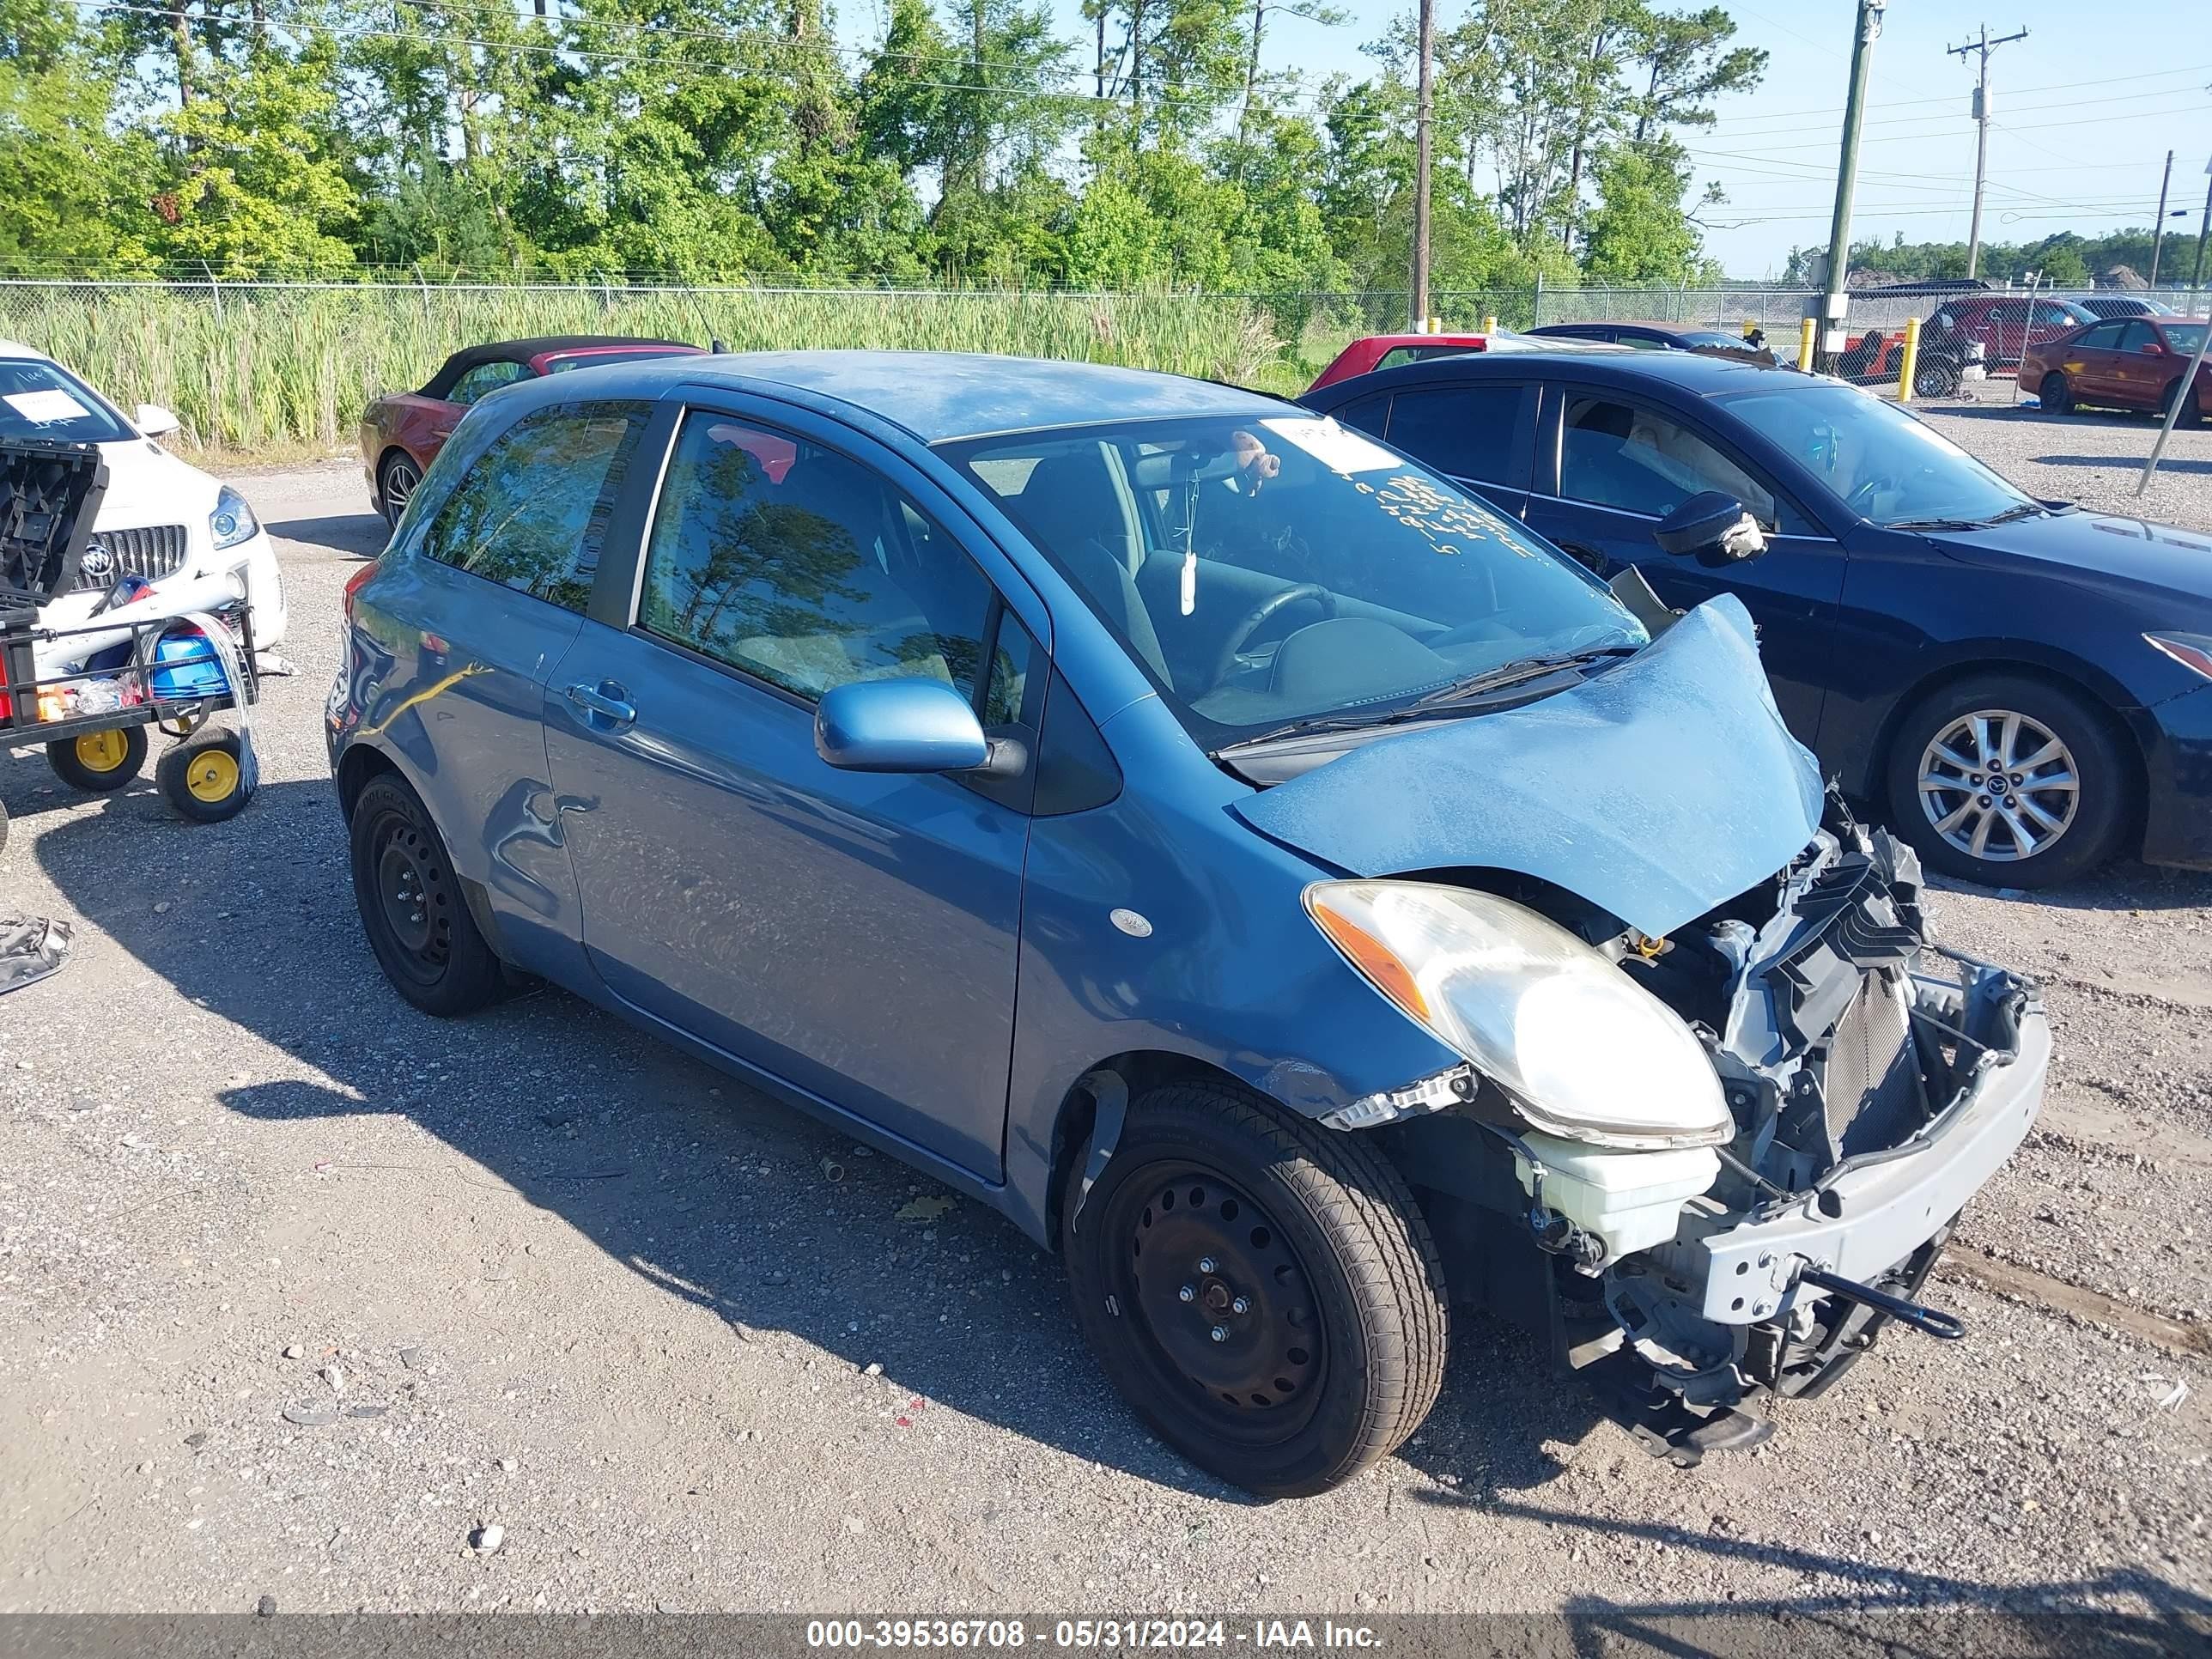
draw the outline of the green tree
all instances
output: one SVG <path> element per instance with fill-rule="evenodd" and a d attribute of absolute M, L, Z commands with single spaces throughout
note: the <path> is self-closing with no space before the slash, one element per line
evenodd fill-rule
<path fill-rule="evenodd" d="M 0 262 L 37 269 L 133 273 L 150 267 L 154 149 L 143 131 L 119 125 L 116 91 L 130 49 L 120 30 L 86 21 L 77 9 L 50 0 L 0 0 Z"/>

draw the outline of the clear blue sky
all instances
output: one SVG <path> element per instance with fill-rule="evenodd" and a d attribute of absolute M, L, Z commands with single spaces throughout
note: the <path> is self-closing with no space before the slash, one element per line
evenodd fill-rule
<path fill-rule="evenodd" d="M 1993 10 L 1964 0 L 1891 0 L 1874 58 L 1854 239 L 1964 240 L 1969 225 L 1975 132 L 1969 104 L 1973 62 L 1944 55 L 1986 21 L 1993 36 L 2030 31 L 1991 57 L 1994 111 L 1983 233 L 1986 240 L 2027 240 L 2069 228 L 2087 233 L 2151 222 L 2166 149 L 2175 150 L 2172 206 L 2190 210 L 2167 229 L 2186 232 L 2182 258 L 2192 253 L 2212 143 L 2212 0 L 2136 0 L 2110 15 L 2079 0 L 2012 0 Z M 1717 0 L 1738 21 L 1738 41 L 1769 51 L 1769 71 L 1758 92 L 1723 100 L 1714 128 L 1685 135 L 1697 161 L 1696 183 L 1719 182 L 1729 201 L 1708 213 L 1708 247 L 1735 276 L 1778 275 L 1790 246 L 1826 242 L 1856 9 L 1855 0 Z M 1358 48 L 1409 7 L 1400 0 L 1335 0 L 1354 21 L 1330 29 L 1285 15 L 1271 20 L 1265 67 L 1300 70 L 1311 86 L 1333 72 L 1364 76 L 1372 66 Z M 880 33 L 880 0 L 844 0 L 840 32 L 855 42 Z M 1069 38 L 1089 39 L 1078 0 L 1053 0 Z M 1440 26 L 1462 15 L 1457 0 L 1438 0 Z M 1704 0 L 1674 0 L 1688 10 Z"/>

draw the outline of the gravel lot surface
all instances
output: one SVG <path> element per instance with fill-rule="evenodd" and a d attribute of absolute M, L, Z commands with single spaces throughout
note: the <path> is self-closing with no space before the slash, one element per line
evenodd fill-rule
<path fill-rule="evenodd" d="M 0 1610 L 357 1609 L 1476 1610 L 1920 1604 L 2212 1610 L 2212 880 L 2127 866 L 2039 901 L 1948 887 L 1931 896 L 1942 936 L 2043 977 L 2060 1043 L 2049 1107 L 2035 1137 L 1971 1212 L 1930 1292 L 1972 1330 L 1957 1345 L 1895 1332 L 1829 1397 L 1789 1407 L 1770 1446 L 1685 1474 L 1649 1459 L 1505 1328 L 1462 1316 L 1441 1407 L 1404 1453 L 1325 1498 L 1256 1505 L 1149 1442 L 1074 1341 L 1054 1261 L 978 1208 L 554 991 L 455 1024 L 416 1015 L 378 975 L 355 916 L 319 730 L 343 580 L 381 540 L 355 465 L 333 464 L 247 481 L 285 562 L 298 677 L 272 682 L 257 726 L 265 782 L 247 813 L 218 827 L 175 823 L 145 784 L 102 802 L 70 794 L 30 751 L 0 769 L 15 833 L 0 862 L 4 907 L 70 919 L 78 949 L 64 971 L 0 1003 Z M 2148 423 L 2088 416 L 2060 422 L 1985 404 L 1942 411 L 1938 422 L 2030 488 L 2125 509 Z M 2149 511 L 2212 531 L 2212 434 L 2181 434 Z"/>

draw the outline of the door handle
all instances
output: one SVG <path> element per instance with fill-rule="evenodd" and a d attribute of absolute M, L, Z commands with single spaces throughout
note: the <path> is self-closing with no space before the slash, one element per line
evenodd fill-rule
<path fill-rule="evenodd" d="M 581 683 L 568 686 L 565 695 L 570 703 L 582 712 L 618 726 L 626 726 L 635 722 L 637 710 L 627 699 L 626 689 L 611 680 L 603 681 L 596 687 Z"/>

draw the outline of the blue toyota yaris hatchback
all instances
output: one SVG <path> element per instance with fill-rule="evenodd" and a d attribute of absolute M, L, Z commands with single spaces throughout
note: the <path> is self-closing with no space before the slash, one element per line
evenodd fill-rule
<path fill-rule="evenodd" d="M 944 356 L 831 353 L 702 358 L 580 371 L 486 398 L 441 453 L 383 556 L 352 580 L 327 732 L 367 936 L 401 994 L 440 1015 L 483 1006 L 515 973 L 546 977 L 935 1175 L 1066 1255 L 1076 1317 L 1109 1376 L 1164 1437 L 1200 1466 L 1267 1495 L 1323 1490 L 1395 1448 L 1437 1398 L 1453 1302 L 1528 1323 L 1649 1443 L 1683 1462 L 1767 1434 L 1766 1401 L 1818 1393 L 1893 1319 L 1955 1337 L 1957 1321 L 1915 1300 L 1955 1217 L 2030 1128 L 2050 1047 L 2033 987 L 1926 941 L 1911 852 L 1850 819 L 1778 715 L 1741 605 L 1723 597 L 1678 617 L 1632 579 L 1607 586 L 1525 529 L 1382 443 L 1290 404 L 1211 384 L 1106 368 Z"/>

